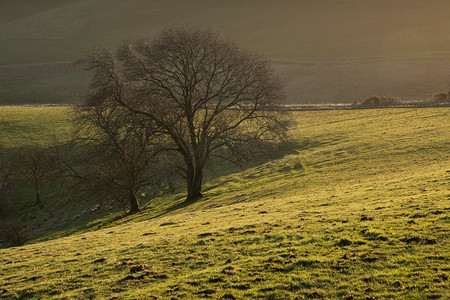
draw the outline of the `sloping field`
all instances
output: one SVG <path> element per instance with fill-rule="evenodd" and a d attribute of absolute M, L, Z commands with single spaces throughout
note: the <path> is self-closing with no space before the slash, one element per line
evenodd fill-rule
<path fill-rule="evenodd" d="M 0 103 L 25 103 L 72 102 L 78 100 L 74 92 L 84 86 L 83 76 L 74 70 L 62 80 L 53 79 L 60 73 L 55 66 L 45 67 L 39 63 L 51 64 L 63 62 L 69 64 L 83 57 L 86 51 L 96 45 L 114 47 L 120 40 L 145 36 L 151 37 L 167 26 L 185 26 L 209 28 L 236 42 L 244 48 L 257 51 L 262 55 L 274 61 L 281 76 L 286 79 L 288 103 L 300 103 L 344 101 L 351 102 L 374 94 L 383 95 L 388 92 L 394 96 L 409 97 L 422 97 L 434 92 L 447 91 L 449 78 L 448 73 L 450 50 L 450 22 L 448 15 L 450 4 L 444 0 L 383 1 L 332 0 L 312 1 L 304 0 L 260 1 L 256 0 L 242 1 L 175 0 L 171 1 L 155 0 L 134 0 L 130 1 L 110 0 L 20 1 L 13 2 L 2 0 L 0 4 L 0 65 L 29 65 L 44 78 L 52 78 L 48 83 L 37 80 L 30 83 L 28 73 L 20 72 L 21 66 L 17 66 L 16 86 L 3 79 L 10 68 L 0 68 Z M 300 62 L 293 70 L 284 66 L 291 62 Z M 39 90 L 32 85 L 43 85 L 43 91 Z M 64 95 L 58 90 L 68 90 Z M 308 67 L 310 63 L 319 67 Z M 334 61 L 341 65 L 336 68 Z M 409 60 L 419 58 L 419 62 Z"/>
<path fill-rule="evenodd" d="M 81 96 L 89 81 L 89 73 L 79 66 L 70 62 L 64 63 L 36 64 L 25 64 L 0 66 L 0 105 L 17 104 L 67 104 L 80 102 Z"/>
<path fill-rule="evenodd" d="M 284 148 L 272 161 L 249 164 L 242 170 L 221 164 L 208 172 L 204 199 L 187 207 L 180 206 L 184 193 L 164 196 L 151 200 L 139 215 L 124 217 L 119 213 L 93 221 L 87 226 L 100 229 L 19 247 L 0 250 L 0 298 L 43 298 L 188 299 L 210 298 L 235 299 L 250 298 L 273 299 L 331 298 L 348 299 L 387 298 L 449 299 L 448 278 L 450 272 L 449 207 L 450 199 L 450 109 L 384 109 L 345 111 L 293 112 L 296 124 L 292 131 L 293 144 Z"/>
<path fill-rule="evenodd" d="M 181 26 L 185 25 L 204 27 L 219 31 L 226 37 L 234 40 L 246 48 L 259 51 L 267 57 L 288 60 L 305 60 L 316 59 L 323 60 L 376 58 L 412 56 L 448 55 L 450 50 L 450 38 L 447 31 L 450 27 L 450 21 L 447 14 L 450 5 L 447 1 L 435 0 L 424 2 L 420 0 L 405 1 L 395 0 L 368 1 L 346 0 L 302 1 L 288 0 L 278 1 L 238 0 L 224 1 L 192 0 L 185 1 L 143 0 L 122 1 L 118 0 L 84 0 L 55 2 L 54 7 L 43 6 L 41 11 L 6 23 L 0 21 L 1 64 L 51 62 L 78 59 L 84 50 L 96 44 L 112 46 L 122 39 L 144 36 L 152 36 L 168 25 Z M 36 1 L 26 0 L 14 5 L 2 5 L 3 10 L 25 8 Z"/>
<path fill-rule="evenodd" d="M 290 104 L 305 103 L 345 103 L 357 101 L 361 102 L 370 96 L 376 95 L 381 96 L 395 96 L 407 100 L 426 99 L 429 95 L 449 90 L 450 84 L 450 58 L 410 58 L 397 58 L 348 61 L 326 61 L 276 62 L 272 65 L 284 84 L 287 97 L 286 102 Z"/>
<path fill-rule="evenodd" d="M 47 107 L 43 106 L 39 107 L 11 106 L 4 106 L 0 108 L 0 145 L 11 149 L 25 143 L 35 142 L 45 144 L 50 144 L 55 141 L 55 138 L 60 139 L 68 136 L 71 132 L 72 127 L 70 109 L 69 107 Z"/>
<path fill-rule="evenodd" d="M 351 61 L 275 61 L 271 64 L 283 83 L 286 96 L 285 103 L 289 104 L 312 103 L 345 103 L 363 100 L 372 95 L 387 96 L 393 95 L 412 100 L 425 98 L 431 94 L 447 91 L 450 80 L 450 58 L 408 58 L 402 59 L 395 58 L 391 59 L 382 59 Z M 13 65 L 0 66 L 0 104 L 10 104 L 25 103 L 32 104 L 47 103 L 63 104 L 78 103 L 84 90 L 88 85 L 90 74 L 75 63 L 71 62 L 61 63 Z"/>

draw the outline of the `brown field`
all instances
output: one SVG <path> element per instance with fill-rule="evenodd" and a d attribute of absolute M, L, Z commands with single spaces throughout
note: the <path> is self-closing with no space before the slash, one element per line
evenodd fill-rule
<path fill-rule="evenodd" d="M 351 102 L 375 95 L 383 96 L 387 95 L 405 98 L 421 98 L 436 93 L 448 91 L 450 71 L 450 19 L 448 15 L 450 2 L 442 0 L 378 0 L 323 0 L 319 1 L 299 0 L 262 1 L 258 0 L 239 1 L 179 0 L 168 1 L 158 0 L 90 0 L 38 1 L 24 0 L 19 3 L 0 0 L 0 103 L 70 103 L 78 100 L 78 95 L 87 81 L 86 74 L 77 68 L 70 68 L 71 64 L 84 56 L 86 51 L 97 44 L 113 48 L 121 40 L 145 36 L 152 37 L 167 26 L 182 26 L 210 28 L 244 48 L 257 52 L 274 62 L 274 67 L 286 86 L 287 103 Z"/>

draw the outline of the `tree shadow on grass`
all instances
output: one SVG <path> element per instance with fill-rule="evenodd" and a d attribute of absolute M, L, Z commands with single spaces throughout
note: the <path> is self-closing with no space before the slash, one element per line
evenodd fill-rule
<path fill-rule="evenodd" d="M 184 182 L 178 181 L 176 185 L 176 190 L 180 192 L 171 200 L 175 202 L 159 213 L 147 219 L 154 219 L 170 213 L 174 211 L 179 210 L 208 199 L 208 192 L 218 187 L 221 183 L 210 185 L 207 183 L 212 181 L 248 170 L 282 158 L 289 155 L 296 154 L 302 151 L 308 150 L 322 146 L 325 143 L 318 140 L 304 139 L 300 141 L 291 141 L 280 144 L 276 152 L 247 161 L 239 166 L 227 161 L 221 161 L 217 160 L 205 170 L 204 184 L 206 184 L 203 190 L 205 194 L 205 197 L 190 203 L 185 202 L 185 189 Z M 151 208 L 143 208 L 146 211 Z M 151 199 L 147 204 L 151 204 Z"/>
<path fill-rule="evenodd" d="M 240 166 L 238 166 L 226 161 L 214 161 L 212 166 L 206 170 L 205 183 L 224 177 L 239 173 L 254 168 L 261 166 L 268 163 L 280 160 L 289 155 L 298 154 L 303 151 L 319 147 L 325 143 L 317 140 L 306 139 L 306 138 L 300 141 L 292 141 L 279 144 L 277 151 L 264 156 L 258 157 L 245 162 Z M 209 185 L 203 190 L 206 192 L 219 186 L 221 184 L 219 183 L 215 185 Z"/>
<path fill-rule="evenodd" d="M 204 189 L 205 197 L 193 202 L 185 202 L 186 197 L 185 192 L 185 184 L 181 179 L 175 183 L 175 189 L 179 192 L 172 196 L 158 197 L 141 201 L 143 211 L 137 214 L 129 215 L 124 213 L 113 216 L 110 218 L 106 217 L 101 224 L 97 224 L 89 227 L 94 228 L 99 226 L 106 227 L 114 226 L 125 223 L 129 221 L 137 221 L 153 220 L 164 216 L 176 211 L 181 210 L 195 204 L 211 199 L 208 193 L 221 185 L 223 183 L 209 184 L 210 182 L 260 166 L 270 162 L 275 161 L 289 155 L 296 154 L 303 151 L 319 147 L 324 144 L 323 142 L 309 139 L 304 139 L 300 141 L 291 141 L 280 144 L 276 152 L 270 153 L 269 155 L 261 156 L 245 162 L 239 166 L 227 161 L 216 160 L 205 170 Z"/>
<path fill-rule="evenodd" d="M 212 184 L 208 184 L 209 182 L 217 180 L 222 177 L 226 177 L 235 174 L 263 165 L 267 163 L 281 159 L 286 156 L 299 153 L 299 152 L 316 148 L 321 146 L 326 143 L 318 140 L 304 139 L 300 141 L 282 143 L 276 152 L 266 156 L 256 158 L 246 162 L 239 166 L 227 161 L 214 161 L 212 166 L 209 166 L 205 171 L 205 177 L 204 182 L 206 185 L 203 190 L 206 196 L 194 202 L 188 203 L 185 202 L 184 187 L 184 183 L 179 182 L 176 189 L 184 192 L 179 193 L 175 199 L 173 205 L 170 205 L 155 215 L 146 219 L 149 220 L 158 218 L 178 210 L 183 209 L 197 203 L 210 199 L 208 193 L 221 185 L 223 183 Z"/>
<path fill-rule="evenodd" d="M 141 199 L 142 212 L 130 215 L 123 212 L 119 206 L 116 210 L 102 211 L 87 215 L 75 221 L 69 222 L 58 228 L 53 228 L 39 237 L 35 237 L 38 241 L 57 238 L 83 232 L 109 228 L 132 221 L 136 222 L 148 220 L 154 220 L 202 201 L 207 201 L 212 198 L 208 194 L 223 183 L 218 183 L 208 184 L 221 178 L 233 175 L 283 158 L 284 157 L 304 151 L 317 148 L 326 143 L 320 140 L 302 139 L 304 140 L 286 142 L 279 145 L 277 151 L 265 156 L 260 156 L 246 162 L 239 166 L 233 164 L 229 162 L 216 160 L 205 171 L 204 187 L 205 197 L 195 202 L 185 203 L 185 183 L 180 180 L 175 183 L 177 193 L 172 195 L 159 196 L 152 198 Z"/>

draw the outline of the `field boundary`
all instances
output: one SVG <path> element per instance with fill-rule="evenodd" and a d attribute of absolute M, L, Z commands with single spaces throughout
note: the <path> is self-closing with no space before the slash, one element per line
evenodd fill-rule
<path fill-rule="evenodd" d="M 450 107 L 450 103 L 426 103 L 410 103 L 391 105 L 368 105 L 345 103 L 337 103 L 333 104 L 294 104 L 280 105 L 274 110 L 281 111 L 310 111 L 333 110 L 348 110 L 369 109 L 392 108 L 440 108 L 440 107 L 444 108 Z"/>
<path fill-rule="evenodd" d="M 282 104 L 278 105 L 270 110 L 279 111 L 311 111 L 334 110 L 348 110 L 369 109 L 392 108 L 446 108 L 450 107 L 450 102 L 448 103 L 409 103 L 390 105 L 369 105 L 345 103 L 315 104 Z M 75 103 L 73 104 L 50 104 L 52 103 L 44 104 L 1 104 L 0 102 L 0 107 L 71 107 L 79 105 Z M 228 108 L 232 110 L 239 108 Z"/>

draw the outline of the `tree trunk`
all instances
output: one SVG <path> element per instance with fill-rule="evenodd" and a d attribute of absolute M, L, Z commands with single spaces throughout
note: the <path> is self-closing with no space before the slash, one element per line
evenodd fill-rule
<path fill-rule="evenodd" d="M 194 202 L 203 197 L 203 195 L 201 192 L 203 177 L 203 170 L 201 167 L 197 167 L 191 174 L 188 174 L 187 179 L 187 186 L 188 194 L 185 203 L 190 203 Z"/>
<path fill-rule="evenodd" d="M 35 187 L 35 193 L 36 201 L 36 205 L 40 205 L 42 204 L 40 196 L 40 192 L 38 187 Z"/>
<path fill-rule="evenodd" d="M 132 191 L 130 191 L 129 194 L 130 209 L 129 213 L 131 214 L 135 213 L 140 212 L 140 208 L 138 200 L 136 196 L 136 193 Z"/>

